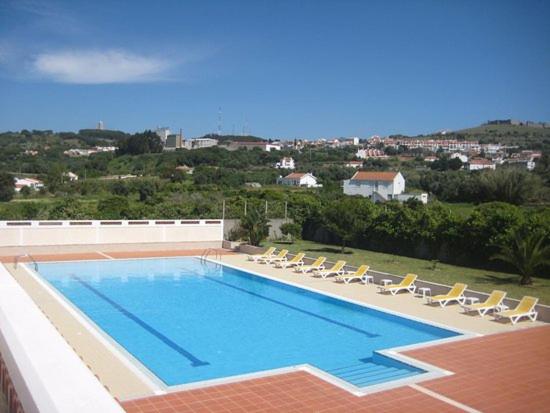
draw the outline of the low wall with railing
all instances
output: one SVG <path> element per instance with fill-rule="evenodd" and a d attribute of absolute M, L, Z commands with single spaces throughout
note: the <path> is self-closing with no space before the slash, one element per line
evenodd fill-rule
<path fill-rule="evenodd" d="M 56 245 L 79 245 L 102 244 L 135 243 L 172 243 L 187 242 L 202 243 L 223 241 L 223 220 L 217 220 L 66 220 L 57 221 L 0 221 L 0 247 Z"/>
<path fill-rule="evenodd" d="M 433 282 L 419 280 L 415 281 L 415 285 L 419 288 L 425 287 L 430 288 L 432 295 L 443 294 L 449 292 L 450 286 Z M 382 279 L 389 279 L 394 283 L 398 283 L 402 281 L 404 276 L 397 275 L 370 269 L 367 273 L 373 277 L 373 283 L 380 284 Z M 536 306 L 539 321 L 550 322 L 550 306 L 540 304 Z M 240 252 L 247 254 L 257 254 L 263 252 L 266 248 L 252 246 L 250 245 L 239 245 L 236 249 Z M 477 297 L 482 302 L 488 298 L 489 294 L 473 290 L 466 290 L 466 296 L 473 297 Z M 515 308 L 520 301 L 516 299 L 506 298 L 503 303 L 511 308 Z M 310 264 L 316 259 L 311 257 L 306 257 L 303 262 Z M 346 266 L 345 270 L 356 270 L 358 267 Z M 331 266 L 335 263 L 327 261 L 325 267 Z M 295 256 L 291 254 L 288 256 L 292 257 Z M 418 278 L 422 278 L 421 273 Z"/>

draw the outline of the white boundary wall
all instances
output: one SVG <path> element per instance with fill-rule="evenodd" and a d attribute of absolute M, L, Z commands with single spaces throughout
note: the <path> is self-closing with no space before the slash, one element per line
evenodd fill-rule
<path fill-rule="evenodd" d="M 94 376 L 30 298 L 0 263 L 0 351 L 5 361 L 19 399 L 26 413 L 97 413 L 124 413 L 122 408 Z"/>
<path fill-rule="evenodd" d="M 104 220 L 38 221 L 0 221 L 0 247 L 54 245 L 83 245 L 129 243 L 221 242 L 223 241 L 223 221 L 218 219 L 211 220 Z"/>

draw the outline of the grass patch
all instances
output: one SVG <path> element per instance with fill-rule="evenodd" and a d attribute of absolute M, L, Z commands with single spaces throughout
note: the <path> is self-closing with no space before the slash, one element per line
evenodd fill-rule
<path fill-rule="evenodd" d="M 351 265 L 358 266 L 362 264 L 368 264 L 374 270 L 402 275 L 409 272 L 418 274 L 420 279 L 449 285 L 458 282 L 466 282 L 469 289 L 486 292 L 490 292 L 494 289 L 501 289 L 507 291 L 509 297 L 518 299 L 525 295 L 539 297 L 542 304 L 550 304 L 550 279 L 535 278 L 532 286 L 518 286 L 519 275 L 452 265 L 439 262 L 352 248 L 346 248 L 346 253 L 341 254 L 339 247 L 301 240 L 297 240 L 294 244 L 280 244 L 276 242 L 265 242 L 264 246 L 274 246 L 278 248 L 285 248 L 293 253 L 304 251 L 307 256 L 325 256 L 331 261 L 342 259 L 347 261 Z"/>

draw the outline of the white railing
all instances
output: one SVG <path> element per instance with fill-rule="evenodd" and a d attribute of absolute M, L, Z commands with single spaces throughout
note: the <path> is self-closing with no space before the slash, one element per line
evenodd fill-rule
<path fill-rule="evenodd" d="M 198 219 L 194 220 L 158 219 L 156 220 L 72 220 L 0 221 L 0 246 L 66 245 L 129 243 L 182 242 L 196 242 L 223 241 L 223 220 L 217 219 Z"/>

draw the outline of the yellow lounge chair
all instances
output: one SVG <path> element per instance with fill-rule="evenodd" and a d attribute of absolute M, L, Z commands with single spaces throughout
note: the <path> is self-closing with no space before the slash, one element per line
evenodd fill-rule
<path fill-rule="evenodd" d="M 300 252 L 291 259 L 286 261 L 279 261 L 275 263 L 275 267 L 280 268 L 287 268 L 296 266 L 303 265 L 303 258 L 305 257 L 305 253 L 301 252 Z"/>
<path fill-rule="evenodd" d="M 332 268 L 324 270 L 317 270 L 314 275 L 319 275 L 323 278 L 327 278 L 329 276 L 334 275 L 338 276 L 344 274 L 345 271 L 344 268 L 346 264 L 346 261 L 340 260 L 334 264 Z"/>
<path fill-rule="evenodd" d="M 391 284 L 384 286 L 378 286 L 380 292 L 389 292 L 393 295 L 395 295 L 399 292 L 403 290 L 413 293 L 415 292 L 416 288 L 414 284 L 417 278 L 417 274 L 408 273 L 399 284 Z"/>
<path fill-rule="evenodd" d="M 258 262 L 268 264 L 279 261 L 283 261 L 286 260 L 286 255 L 290 252 L 286 249 L 282 249 L 277 255 L 273 255 L 268 257 L 262 258 L 259 259 Z"/>
<path fill-rule="evenodd" d="M 496 319 L 505 318 L 509 318 L 512 324 L 516 324 L 520 318 L 524 317 L 528 317 L 531 321 L 535 322 L 538 315 L 538 313 L 535 309 L 539 298 L 528 296 L 524 296 L 514 310 L 506 310 L 495 314 Z"/>
<path fill-rule="evenodd" d="M 273 255 L 276 249 L 275 247 L 269 247 L 265 252 L 261 254 L 249 255 L 247 256 L 247 260 L 252 261 L 257 261 L 261 258 L 265 258 Z"/>
<path fill-rule="evenodd" d="M 339 282 L 343 281 L 347 284 L 355 280 L 363 281 L 363 277 L 368 273 L 369 267 L 368 265 L 362 265 L 355 271 L 348 271 L 344 274 L 336 277 L 335 281 Z"/>
<path fill-rule="evenodd" d="M 311 265 L 303 265 L 296 267 L 296 272 L 306 273 L 315 270 L 320 270 L 324 269 L 324 262 L 326 261 L 326 257 L 321 256 L 316 259 Z"/>
<path fill-rule="evenodd" d="M 477 303 L 469 305 L 463 305 L 464 312 L 477 311 L 482 318 L 488 311 L 493 310 L 497 310 L 500 306 L 506 295 L 506 292 L 498 290 L 493 290 L 489 297 L 482 303 Z"/>
<path fill-rule="evenodd" d="M 454 285 L 448 293 L 434 296 L 428 299 L 431 303 L 435 302 L 439 303 L 441 307 L 445 307 L 449 303 L 455 301 L 460 302 L 458 303 L 463 304 L 465 300 L 464 292 L 468 285 L 461 283 L 455 283 Z"/>

